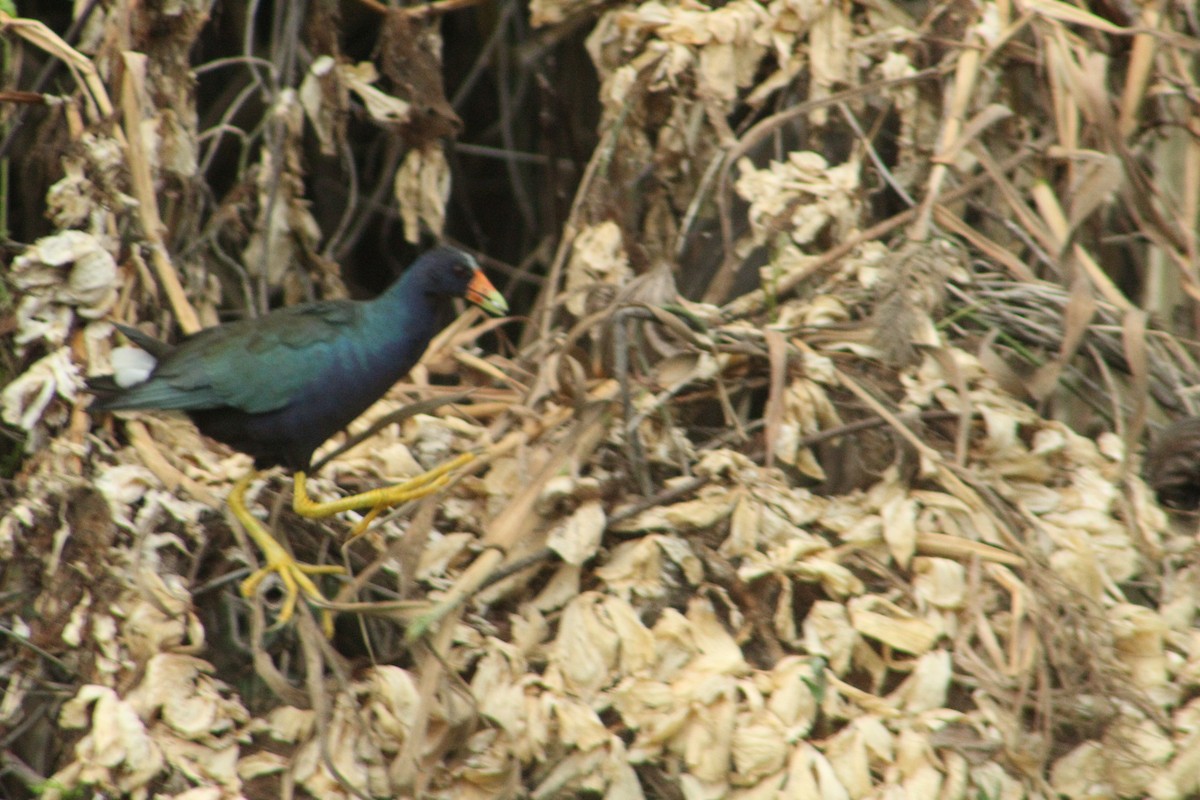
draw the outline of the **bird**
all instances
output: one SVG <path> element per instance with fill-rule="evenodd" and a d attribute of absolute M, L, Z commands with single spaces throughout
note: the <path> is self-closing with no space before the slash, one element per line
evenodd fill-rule
<path fill-rule="evenodd" d="M 508 314 L 507 303 L 470 254 L 445 245 L 423 253 L 385 292 L 370 301 L 330 300 L 283 307 L 261 317 L 238 320 L 202 330 L 169 345 L 130 326 L 116 326 L 137 348 L 115 348 L 112 374 L 89 378 L 86 385 L 95 396 L 90 411 L 169 410 L 185 412 L 203 434 L 251 456 L 255 467 L 235 483 L 226 502 L 263 554 L 265 564 L 241 583 L 242 594 L 250 598 L 268 575 L 278 574 L 286 593 L 276 623 L 289 621 L 301 593 L 319 604 L 326 601 L 310 575 L 342 572 L 342 567 L 309 565 L 296 561 L 247 509 L 244 494 L 259 472 L 281 465 L 294 475 L 293 508 L 301 516 L 320 518 L 351 509 L 370 509 L 364 524 L 386 507 L 431 494 L 447 482 L 452 471 L 474 458 L 468 453 L 406 482 L 321 504 L 309 498 L 306 482 L 314 451 L 353 421 L 414 367 L 439 329 L 452 298 L 463 298 L 494 317 Z M 326 633 L 333 631 L 328 609 L 323 614 Z"/>

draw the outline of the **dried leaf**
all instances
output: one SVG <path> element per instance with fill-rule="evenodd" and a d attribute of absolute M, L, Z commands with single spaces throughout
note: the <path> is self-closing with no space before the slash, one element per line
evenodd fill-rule
<path fill-rule="evenodd" d="M 450 169 L 444 151 L 439 143 L 432 143 L 423 148 L 410 150 L 397 171 L 393 187 L 393 193 L 399 204 L 406 240 L 412 243 L 418 243 L 424 231 L 441 238 L 445 221 L 445 210 L 450 190 Z"/>
<path fill-rule="evenodd" d="M 872 596 L 851 599 L 848 605 L 850 622 L 856 631 L 865 636 L 907 653 L 922 655 L 929 651 L 940 635 L 937 628 L 925 620 L 913 617 L 894 605 Z"/>
<path fill-rule="evenodd" d="M 606 516 L 599 502 L 594 500 L 580 505 L 566 521 L 552 530 L 547 540 L 547 546 L 555 551 L 566 563 L 579 566 L 592 557 L 599 546 L 606 524 Z"/>

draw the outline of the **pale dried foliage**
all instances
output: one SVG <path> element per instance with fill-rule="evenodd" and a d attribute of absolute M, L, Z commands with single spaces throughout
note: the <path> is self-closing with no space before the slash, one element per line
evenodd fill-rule
<path fill-rule="evenodd" d="M 349 519 L 318 527 L 277 509 L 270 523 L 308 557 L 347 563 L 354 574 L 336 598 L 361 651 L 349 663 L 321 635 L 308 608 L 286 636 L 269 635 L 264 597 L 241 601 L 228 574 L 252 557 L 230 538 L 220 501 L 249 461 L 199 437 L 186 421 L 148 416 L 106 427 L 87 415 L 81 376 L 106 372 L 115 320 L 135 321 L 163 307 L 185 332 L 215 321 L 221 289 L 194 251 L 169 253 L 154 186 L 194 174 L 205 153 L 180 67 L 207 3 L 137 11 L 178 32 L 150 58 L 119 49 L 115 22 L 97 10 L 75 49 L 32 21 L 0 17 L 7 39 L 68 63 L 78 84 L 63 115 L 71 143 L 46 204 L 58 232 L 30 245 L 10 267 L 23 372 L 3 390 L 3 420 L 28 434 L 19 495 L 0 518 L 0 549 L 37 593 L 9 612 L 0 726 L 73 742 L 45 777 L 42 796 L 281 797 L 936 798 L 1193 797 L 1200 793 L 1200 650 L 1195 539 L 1184 523 L 1172 525 L 1138 472 L 1148 429 L 1195 411 L 1193 348 L 1161 323 L 1193 316 L 1200 271 L 1200 111 L 1195 8 L 1183 0 L 1088 9 L 1058 0 L 952 2 L 912 12 L 890 3 L 735 0 L 723 4 L 533 0 L 530 20 L 548 34 L 589 21 L 588 52 L 600 76 L 600 138 L 555 244 L 520 347 L 492 356 L 475 341 L 495 327 L 468 313 L 439 337 L 415 373 L 353 427 L 352 434 L 412 401 L 448 395 L 429 373 L 455 371 L 478 388 L 457 406 L 428 407 L 332 461 L 312 484 L 319 496 L 398 479 L 474 448 L 484 454 L 438 498 L 378 522 L 364 539 L 337 550 Z M 413 99 L 387 93 L 373 64 L 320 55 L 265 113 L 272 144 L 248 152 L 245 271 L 290 299 L 341 292 L 334 265 L 313 255 L 326 235 L 305 203 L 305 129 L 327 154 L 344 147 L 344 116 L 352 105 L 380 125 L 412 122 Z M 391 187 L 409 240 L 447 224 L 450 166 L 436 137 L 410 146 Z M 255 484 L 256 508 L 271 509 L 278 477 Z M 51 680 L 66 701 L 40 718 Z M 416 642 L 400 633 L 418 618 L 429 630 Z"/>

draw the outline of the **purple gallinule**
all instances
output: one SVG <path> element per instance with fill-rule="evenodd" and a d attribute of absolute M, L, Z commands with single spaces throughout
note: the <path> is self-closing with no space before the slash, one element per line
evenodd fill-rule
<path fill-rule="evenodd" d="M 272 572 L 279 574 L 286 593 L 278 622 L 290 620 L 300 591 L 319 602 L 324 599 L 309 575 L 342 571 L 340 567 L 307 565 L 297 562 L 247 509 L 243 495 L 258 471 L 279 465 L 294 473 L 294 510 L 305 517 L 324 517 L 350 509 L 371 509 L 368 519 L 382 509 L 430 494 L 448 481 L 450 472 L 473 458 L 469 453 L 407 482 L 322 504 L 309 500 L 305 476 L 316 448 L 359 416 L 415 365 L 441 326 L 440 316 L 452 297 L 461 297 L 495 316 L 506 314 L 507 304 L 470 255 L 449 247 L 439 247 L 420 256 L 394 285 L 376 299 L 363 302 L 340 300 L 302 304 L 281 309 L 259 318 L 236 321 L 200 331 L 171 346 L 124 325 L 118 328 L 144 351 L 141 358 L 114 358 L 114 375 L 89 379 L 89 387 L 98 397 L 91 410 L 105 411 L 146 409 L 186 411 L 202 433 L 254 457 L 254 469 L 236 483 L 229 497 L 230 508 L 263 552 L 266 564 L 243 582 L 242 593 L 250 597 L 264 578 Z"/>

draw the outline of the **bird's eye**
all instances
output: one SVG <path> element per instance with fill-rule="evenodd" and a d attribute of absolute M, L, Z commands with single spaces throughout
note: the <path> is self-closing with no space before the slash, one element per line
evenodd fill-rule
<path fill-rule="evenodd" d="M 454 275 L 458 278 L 463 279 L 469 278 L 473 274 L 473 270 L 469 268 L 466 264 L 460 263 L 456 263 L 453 268 Z"/>

